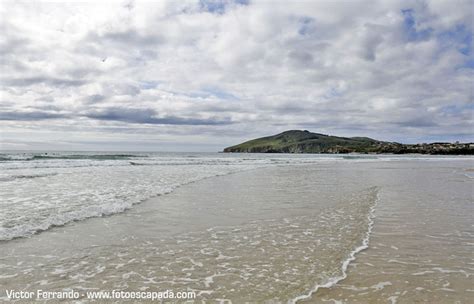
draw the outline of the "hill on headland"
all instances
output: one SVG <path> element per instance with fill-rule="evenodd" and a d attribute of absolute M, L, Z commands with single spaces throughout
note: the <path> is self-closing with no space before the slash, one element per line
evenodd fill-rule
<path fill-rule="evenodd" d="M 392 142 L 381 141 L 366 137 L 343 137 L 333 136 L 317 133 L 313 133 L 306 130 L 289 130 L 276 135 L 255 139 L 233 146 L 225 148 L 223 152 L 258 153 L 388 153 L 401 154 L 410 153 L 433 154 L 474 154 L 474 145 L 471 143 L 443 143 L 415 144 L 411 145 Z"/>

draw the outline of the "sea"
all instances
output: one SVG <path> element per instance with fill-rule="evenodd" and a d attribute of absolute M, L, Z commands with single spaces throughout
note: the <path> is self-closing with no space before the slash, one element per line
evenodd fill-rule
<path fill-rule="evenodd" d="M 74 303 L 102 302 L 85 296 L 88 291 L 153 291 L 194 292 L 195 299 L 160 299 L 154 302 L 183 303 L 471 303 L 474 293 L 474 204 L 474 158 L 470 156 L 275 154 L 109 152 L 44 152 L 6 151 L 0 154 L 0 301 L 31 303 L 31 299 L 11 299 L 6 292 L 10 290 L 77 291 L 79 296 Z M 35 299 L 39 302 L 72 302 L 69 298 L 50 301 Z M 132 304 L 145 302 L 131 299 Z"/>

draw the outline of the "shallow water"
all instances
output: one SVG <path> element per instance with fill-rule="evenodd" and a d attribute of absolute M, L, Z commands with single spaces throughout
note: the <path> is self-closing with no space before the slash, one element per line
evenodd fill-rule
<path fill-rule="evenodd" d="M 360 254 L 356 261 L 350 265 L 348 279 L 328 289 L 320 290 L 310 302 L 315 303 L 333 302 L 352 303 L 471 303 L 474 296 L 474 212 L 473 205 L 474 189 L 472 180 L 465 176 L 466 168 L 472 168 L 472 162 L 463 164 L 443 163 L 436 166 L 425 164 L 412 168 L 411 164 L 401 164 L 395 169 L 382 166 L 378 170 L 391 172 L 382 176 L 380 181 L 383 189 L 380 193 L 380 204 L 377 209 L 376 224 L 370 239 L 370 249 Z"/>
<path fill-rule="evenodd" d="M 3 210 L 0 214 L 0 240 L 8 240 L 18 237 L 28 236 L 52 227 L 87 218 L 120 213 L 151 197 L 168 193 L 180 186 L 206 178 L 278 164 L 306 164 L 337 161 L 344 161 L 344 156 L 322 155 L 236 155 L 212 153 L 130 153 L 124 152 L 115 154 L 94 152 L 45 152 L 37 153 L 36 152 L 0 153 L 0 206 Z M 362 160 L 368 156 L 357 156 Z"/>
<path fill-rule="evenodd" d="M 172 290 L 177 291 L 194 290 L 197 294 L 197 301 L 215 302 L 229 300 L 233 303 L 286 303 L 298 299 L 302 302 L 412 303 L 417 302 L 444 303 L 466 303 L 472 295 L 473 269 L 472 180 L 465 173 L 472 169 L 473 162 L 469 159 L 401 160 L 397 159 L 381 160 L 308 159 L 269 161 L 262 157 L 257 164 L 247 164 L 229 175 L 204 179 L 179 188 L 170 194 L 159 196 L 134 206 L 124 213 L 76 222 L 25 238 L 0 243 L 2 254 L 0 284 L 4 289 L 47 290 Z"/>

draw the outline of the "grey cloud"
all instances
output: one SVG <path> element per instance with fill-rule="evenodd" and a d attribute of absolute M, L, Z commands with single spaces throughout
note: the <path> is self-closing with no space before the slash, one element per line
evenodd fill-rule
<path fill-rule="evenodd" d="M 0 42 L 0 54 L 3 56 L 13 53 L 19 49 L 28 47 L 28 44 L 31 42 L 27 39 L 23 38 L 10 37 L 6 37 L 3 41 Z"/>
<path fill-rule="evenodd" d="M 382 35 L 384 30 L 382 26 L 373 24 L 366 24 L 364 30 L 362 41 L 362 47 L 361 54 L 363 58 L 369 61 L 376 61 L 376 50 L 378 46 L 382 43 L 383 39 Z"/>
<path fill-rule="evenodd" d="M 134 29 L 129 29 L 124 31 L 113 31 L 107 32 L 101 35 L 92 32 L 88 35 L 87 40 L 95 42 L 104 42 L 116 44 L 122 44 L 130 46 L 149 46 L 156 45 L 164 40 L 158 35 L 153 33 L 147 34 L 143 34 Z"/>
<path fill-rule="evenodd" d="M 3 56 L 11 54 L 14 54 L 20 50 L 24 51 L 27 50 L 33 50 L 32 44 L 34 40 L 29 38 L 17 26 L 7 22 L 2 22 L 2 28 L 1 26 L 2 34 L 2 38 L 0 41 L 0 54 Z"/>
<path fill-rule="evenodd" d="M 40 111 L 30 111 L 26 112 L 12 111 L 0 111 L 0 121 L 34 121 L 54 119 L 68 118 L 69 116 L 65 114 L 48 112 Z"/>
<path fill-rule="evenodd" d="M 470 35 L 469 21 L 473 19 L 470 1 L 459 1 L 455 6 L 437 1 L 422 2 L 414 0 L 400 1 L 305 1 L 295 3 L 250 1 L 247 6 L 229 1 L 163 2 L 108 3 L 99 9 L 103 2 L 77 4 L 78 11 L 67 9 L 64 5 L 12 1 L 8 3 L 9 12 L 3 19 L 1 50 L 8 53 L 1 58 L 0 105 L 2 123 L 18 135 L 34 140 L 37 133 L 35 121 L 41 121 L 42 132 L 53 130 L 63 138 L 75 132 L 92 138 L 119 137 L 131 142 L 136 134 L 165 134 L 175 138 L 198 136 L 200 140 L 214 142 L 223 137 L 244 139 L 293 127 L 344 135 L 381 134 L 385 139 L 411 136 L 460 134 L 472 125 L 472 109 L 442 113 L 443 106 L 472 103 L 472 56 L 458 52 L 461 41 L 456 37 L 442 38 L 464 27 Z M 431 28 L 435 34 L 419 39 L 407 40 L 402 9 L 416 10 L 416 27 Z M 66 127 L 47 121 L 63 117 L 72 122 Z M 51 5 L 55 6 L 55 14 L 51 15 Z M 24 122 L 15 126 L 15 120 Z"/>
<path fill-rule="evenodd" d="M 288 56 L 296 65 L 296 66 L 307 67 L 308 65 L 312 65 L 313 61 L 313 57 L 311 53 L 305 51 L 301 51 L 297 50 L 299 51 L 291 51 Z"/>
<path fill-rule="evenodd" d="M 56 105 L 41 103 L 42 104 L 33 105 L 27 108 L 30 109 L 35 109 L 35 111 L 38 110 L 42 112 L 57 112 L 52 114 L 56 114 L 62 111 L 64 109 L 61 107 Z"/>
<path fill-rule="evenodd" d="M 432 117 L 417 117 L 419 118 L 414 118 L 402 119 L 398 121 L 396 121 L 393 123 L 401 127 L 409 127 L 413 128 L 426 127 L 433 127 L 438 125 L 433 119 Z"/>
<path fill-rule="evenodd" d="M 106 99 L 106 96 L 99 94 L 96 94 L 92 95 L 84 97 L 85 103 L 87 104 L 91 104 L 98 103 Z"/>
<path fill-rule="evenodd" d="M 224 120 L 220 119 L 213 119 L 187 118 L 172 116 L 157 117 L 157 113 L 152 109 L 136 109 L 130 108 L 110 107 L 108 108 L 89 112 L 83 115 L 92 119 L 110 121 L 118 121 L 131 123 L 148 124 L 178 125 L 224 125 L 233 123 L 228 119 Z"/>
<path fill-rule="evenodd" d="M 55 87 L 78 87 L 83 85 L 87 83 L 87 81 L 78 79 L 69 79 L 57 78 L 49 77 L 40 76 L 36 77 L 16 78 L 7 79 L 2 79 L 0 83 L 5 86 L 25 87 L 37 84 L 42 84 L 49 85 Z"/>

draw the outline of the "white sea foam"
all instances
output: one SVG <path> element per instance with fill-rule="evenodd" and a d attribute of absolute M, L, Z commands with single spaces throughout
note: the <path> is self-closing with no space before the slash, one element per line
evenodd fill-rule
<path fill-rule="evenodd" d="M 351 262 L 355 260 L 358 253 L 368 248 L 369 248 L 369 242 L 372 232 L 374 224 L 375 214 L 375 209 L 378 203 L 379 199 L 379 191 L 377 191 L 376 198 L 374 204 L 370 208 L 368 216 L 368 226 L 367 231 L 361 245 L 357 247 L 352 251 L 350 253 L 347 259 L 342 262 L 341 269 L 342 274 L 338 276 L 330 278 L 324 283 L 315 285 L 308 293 L 301 295 L 289 300 L 288 303 L 291 304 L 297 303 L 298 301 L 310 298 L 314 294 L 321 288 L 329 288 L 333 286 L 347 277 L 347 269 Z"/>
<path fill-rule="evenodd" d="M 110 160 L 65 159 L 57 157 L 53 159 L 42 160 L 0 162 L 0 208 L 5 211 L 0 214 L 0 241 L 8 240 L 19 237 L 29 236 L 56 226 L 61 226 L 74 221 L 82 220 L 93 217 L 101 217 L 123 212 L 137 204 L 151 197 L 166 194 L 183 185 L 207 178 L 256 168 L 263 165 L 259 163 L 243 163 L 238 159 L 223 160 L 219 158 L 189 161 L 183 160 L 183 166 L 157 165 L 142 167 L 129 165 L 123 166 L 124 159 Z M 88 167 L 73 167 L 70 162 L 89 163 Z M 37 164 L 46 162 L 54 164 L 39 169 Z M 166 164 L 166 159 L 155 158 Z"/>
<path fill-rule="evenodd" d="M 389 300 L 391 304 L 396 304 L 398 299 L 398 296 L 391 296 L 387 299 Z"/>
<path fill-rule="evenodd" d="M 0 214 L 0 241 L 29 236 L 56 226 L 61 226 L 74 221 L 120 213 L 151 197 L 171 192 L 179 186 L 205 178 L 220 175 L 267 166 L 285 166 L 315 164 L 325 164 L 337 162 L 387 162 L 405 160 L 435 161 L 440 160 L 466 160 L 466 157 L 413 156 L 353 155 L 289 155 L 281 154 L 268 156 L 263 154 L 252 155 L 159 153 L 112 153 L 83 152 L 21 153 L 0 153 L 0 208 L 5 211 Z"/>
<path fill-rule="evenodd" d="M 372 286 L 371 287 L 371 288 L 376 290 L 377 291 L 384 289 L 387 286 L 391 286 L 392 284 L 391 282 L 387 281 L 385 282 L 380 282 Z"/>
<path fill-rule="evenodd" d="M 474 179 L 474 172 L 468 172 L 464 173 L 465 176 L 471 179 Z"/>
<path fill-rule="evenodd" d="M 210 154 L 184 155 L 180 154 L 124 153 L 119 154 L 89 153 L 64 153 L 36 153 L 0 154 L 0 208 L 7 211 L 0 213 L 0 241 L 27 236 L 75 221 L 120 213 L 151 197 L 169 193 L 178 187 L 205 178 L 268 166 L 279 166 L 340 161 L 355 161 L 344 159 L 340 156 L 328 155 L 306 155 L 302 156 L 286 155 L 269 157 L 262 155 L 252 157 Z"/>

